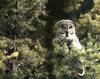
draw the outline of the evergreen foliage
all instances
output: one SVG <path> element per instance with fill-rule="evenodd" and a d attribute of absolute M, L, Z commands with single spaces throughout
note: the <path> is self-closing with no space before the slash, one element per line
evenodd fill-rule
<path fill-rule="evenodd" d="M 0 79 L 100 79 L 100 9 L 99 11 L 100 5 L 100 0 L 0 0 Z M 69 51 L 65 43 L 63 46 L 61 46 L 55 42 L 56 29 L 55 26 L 56 21 L 61 20 L 63 19 L 69 19 L 75 22 L 76 30 L 78 36 L 80 41 L 84 48 L 83 51 L 77 51 L 73 49 L 73 50 Z M 85 73 L 83 76 L 79 76 L 78 73 L 78 68 L 82 67 L 86 68 L 85 69 Z"/>

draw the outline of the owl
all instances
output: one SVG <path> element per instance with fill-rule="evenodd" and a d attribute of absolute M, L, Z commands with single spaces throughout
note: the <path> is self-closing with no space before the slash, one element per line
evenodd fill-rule
<path fill-rule="evenodd" d="M 61 20 L 59 21 L 55 24 L 57 29 L 56 34 L 56 36 L 60 45 L 64 45 L 62 44 L 66 43 L 69 49 L 73 48 L 78 49 L 82 49 L 82 45 L 80 43 L 75 31 L 75 25 L 73 21 L 69 20 Z"/>
<path fill-rule="evenodd" d="M 75 31 L 75 26 L 74 22 L 73 22 L 70 20 L 62 20 L 58 21 L 55 25 L 57 30 L 56 31 L 56 38 L 58 42 L 60 45 L 64 45 L 65 42 L 66 44 L 69 49 L 70 52 L 71 48 L 73 51 L 73 49 L 77 50 L 81 50 L 82 49 L 82 45 L 80 43 Z M 79 76 L 83 76 L 85 72 L 84 67 L 82 67 L 82 65 L 81 61 L 78 60 L 77 57 L 71 61 L 68 62 L 71 62 L 71 66 L 77 71 Z"/>

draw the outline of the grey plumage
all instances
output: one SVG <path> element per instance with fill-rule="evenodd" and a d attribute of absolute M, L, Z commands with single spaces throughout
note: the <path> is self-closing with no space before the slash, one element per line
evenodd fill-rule
<path fill-rule="evenodd" d="M 75 32 L 75 27 L 74 23 L 70 20 L 61 20 L 56 23 L 57 31 L 56 36 L 58 40 L 58 41 L 62 46 L 64 42 L 65 43 L 66 43 L 68 47 L 68 48 L 72 48 L 73 47 L 77 49 L 82 49 L 82 47 Z"/>
<path fill-rule="evenodd" d="M 63 46 L 65 42 L 67 46 L 68 46 L 69 50 L 74 48 L 76 50 L 81 50 L 82 49 L 82 45 L 80 43 L 75 31 L 75 27 L 74 23 L 70 20 L 61 20 L 59 21 L 55 24 L 56 28 L 56 39 L 59 44 Z M 83 76 L 85 72 L 84 67 L 80 66 L 83 64 L 77 59 L 75 59 L 71 61 L 68 61 L 72 63 L 70 64 L 78 73 L 78 75 Z"/>

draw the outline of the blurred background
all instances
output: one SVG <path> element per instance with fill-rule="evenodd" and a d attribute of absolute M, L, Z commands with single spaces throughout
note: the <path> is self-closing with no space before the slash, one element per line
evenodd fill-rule
<path fill-rule="evenodd" d="M 0 79 L 100 79 L 100 0 L 0 0 Z M 82 53 L 81 51 L 77 52 L 75 51 L 69 52 L 67 46 L 61 46 L 52 41 L 55 39 L 55 23 L 60 20 L 62 20 L 63 19 L 69 19 L 73 21 L 75 23 L 77 36 L 78 36 L 81 43 L 84 48 L 85 51 Z M 84 66 L 85 70 L 85 73 L 82 77 L 76 74 L 79 73 L 75 71 L 72 66 L 73 64 L 75 65 L 72 61 L 78 59 L 82 61 L 81 66 Z"/>

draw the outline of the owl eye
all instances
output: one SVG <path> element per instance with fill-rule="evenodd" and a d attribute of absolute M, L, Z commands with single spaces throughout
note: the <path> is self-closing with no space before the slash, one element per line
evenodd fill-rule
<path fill-rule="evenodd" d="M 70 24 L 69 29 L 73 27 L 71 26 Z"/>
<path fill-rule="evenodd" d="M 61 28 L 66 29 L 66 25 L 64 23 L 63 25 L 62 23 Z"/>

